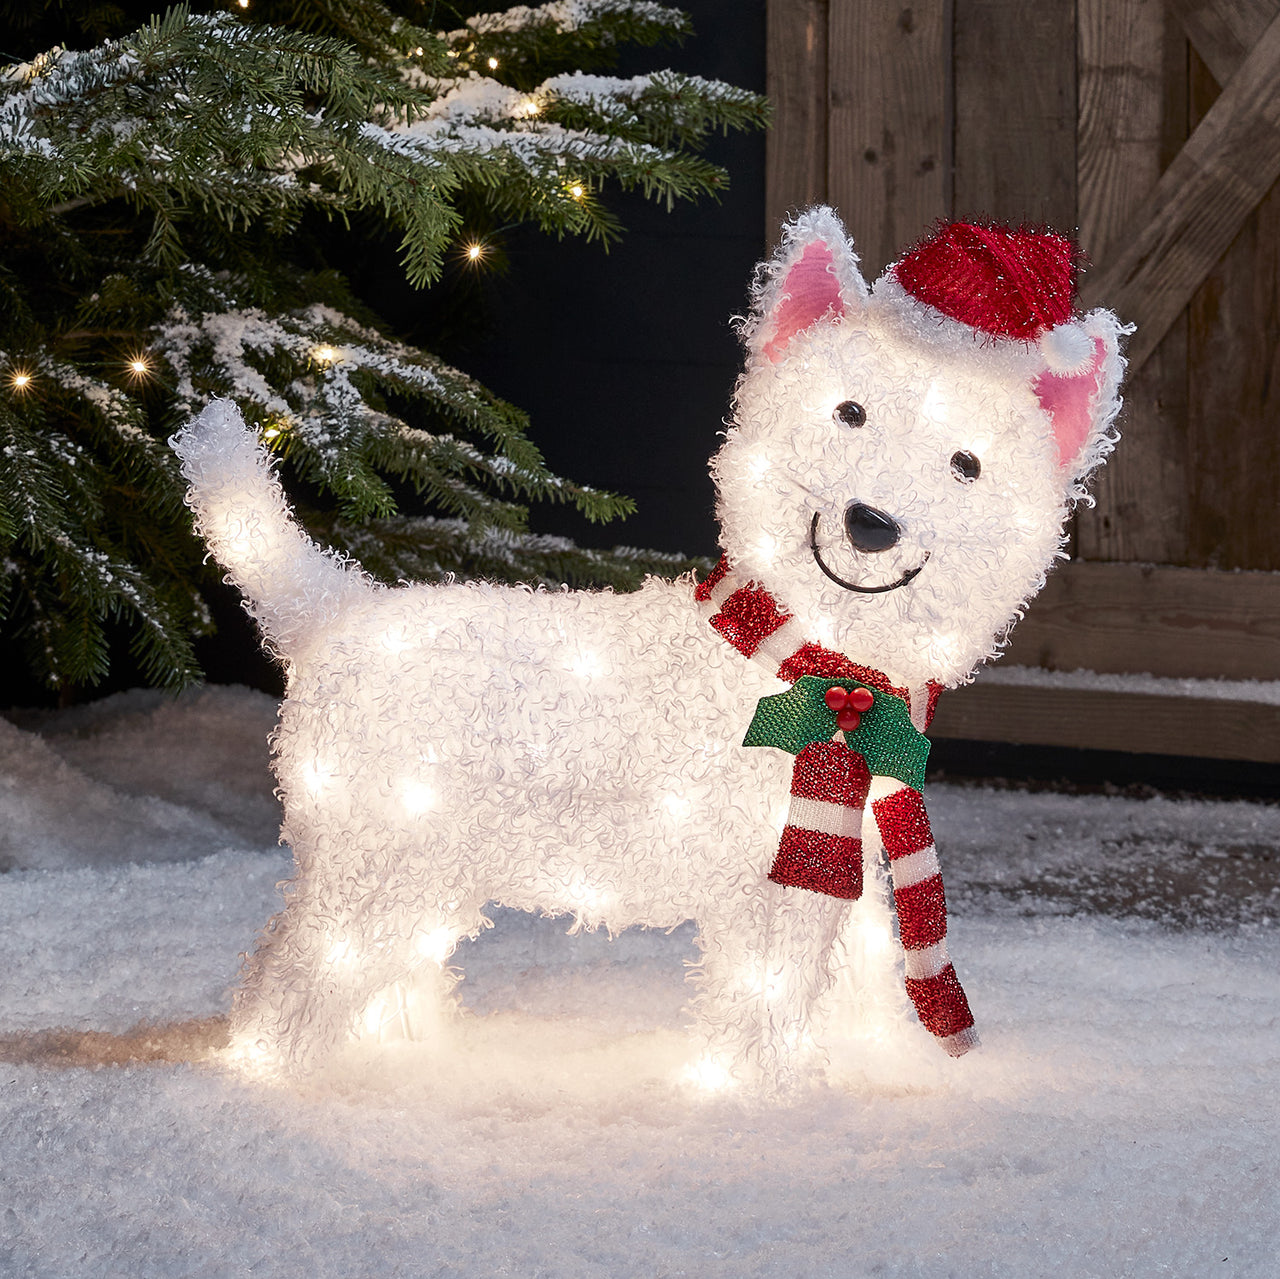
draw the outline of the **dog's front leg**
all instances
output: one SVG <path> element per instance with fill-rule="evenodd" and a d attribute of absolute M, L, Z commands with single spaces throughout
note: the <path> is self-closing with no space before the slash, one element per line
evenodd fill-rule
<path fill-rule="evenodd" d="M 832 982 L 832 948 L 849 905 L 845 901 L 802 889 L 784 887 L 765 881 L 758 892 L 740 902 L 738 910 L 700 917 L 699 943 L 703 955 L 695 976 L 700 988 L 693 1003 L 698 1019 L 699 1058 L 695 1071 L 701 1081 L 713 1086 L 736 1081 L 770 1092 L 784 1092 L 795 1086 L 820 1061 L 812 1025 L 814 1006 Z"/>

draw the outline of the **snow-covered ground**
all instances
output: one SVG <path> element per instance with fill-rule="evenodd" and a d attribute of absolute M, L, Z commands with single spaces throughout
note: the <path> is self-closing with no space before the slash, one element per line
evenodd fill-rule
<path fill-rule="evenodd" d="M 933 787 L 929 799 L 953 909 L 951 944 L 983 1032 L 983 1050 L 953 1063 L 919 1035 L 866 1051 L 842 1080 L 775 1108 L 695 1095 L 680 1083 L 684 962 L 693 954 L 691 932 L 566 936 L 564 923 L 502 912 L 463 957 L 465 1007 L 448 1059 L 396 1045 L 364 1074 L 297 1092 L 248 1082 L 218 1063 L 237 958 L 272 911 L 289 859 L 278 847 L 265 743 L 275 705 L 247 689 L 207 688 L 179 699 L 134 692 L 66 713 L 14 715 L 0 737 L 0 1276 L 751 1276 L 1275 1276 L 1280 1270 L 1280 808 L 1243 803 L 1193 803 Z"/>

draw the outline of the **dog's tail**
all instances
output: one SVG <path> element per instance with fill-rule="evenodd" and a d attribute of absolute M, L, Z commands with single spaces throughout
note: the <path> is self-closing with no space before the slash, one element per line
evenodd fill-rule
<path fill-rule="evenodd" d="M 305 635 L 336 615 L 347 602 L 366 595 L 374 584 L 359 568 L 313 542 L 293 518 L 267 452 L 230 400 L 215 400 L 170 440 L 189 485 L 186 500 L 195 515 L 196 529 L 232 583 L 241 590 L 268 643 L 281 654 L 294 653 Z"/>

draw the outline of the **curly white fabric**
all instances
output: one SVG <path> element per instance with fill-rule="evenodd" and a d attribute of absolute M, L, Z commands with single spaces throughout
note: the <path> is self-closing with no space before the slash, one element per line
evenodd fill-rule
<path fill-rule="evenodd" d="M 286 667 L 289 681 L 275 740 L 275 767 L 298 872 L 248 964 L 232 1016 L 242 1059 L 288 1073 L 316 1068 L 349 1041 L 397 1027 L 429 1037 L 457 974 L 445 966 L 458 940 L 483 928 L 486 903 L 573 915 L 585 927 L 669 926 L 696 918 L 702 955 L 692 1001 L 702 1080 L 784 1089 L 822 1058 L 820 1002 L 842 963 L 892 964 L 892 952 L 859 945 L 855 930 L 888 925 L 833 899 L 767 881 L 789 797 L 790 755 L 739 745 L 757 700 L 785 686 L 723 642 L 694 607 L 691 582 L 650 580 L 638 593 L 548 592 L 469 582 L 380 588 L 356 567 L 315 546 L 292 520 L 267 456 L 230 403 L 216 401 L 176 437 L 199 529 Z M 1098 311 L 1080 321 L 1107 351 L 1088 436 L 1074 465 L 1060 466 L 1051 421 L 1032 389 L 1047 363 L 1036 345 L 978 337 L 960 325 L 930 326 L 887 279 L 869 291 L 835 214 L 822 208 L 800 215 L 757 280 L 755 309 L 744 325 L 749 354 L 726 440 L 713 462 L 724 549 L 741 575 L 756 579 L 795 616 L 798 632 L 910 687 L 963 681 L 997 646 L 1061 549 L 1063 521 L 1082 477 L 1109 449 L 1121 368 L 1116 318 Z M 788 340 L 779 360 L 763 353 L 793 265 L 818 241 L 830 255 L 834 303 Z M 843 536 L 844 510 L 855 500 L 890 514 L 902 529 L 898 544 L 882 552 L 857 551 Z M 830 570 L 850 583 L 882 585 L 923 564 L 909 585 L 874 595 L 847 590 L 819 570 L 810 536 Z M 854 429 L 833 414 L 848 399 L 865 407 L 866 423 Z M 981 460 L 978 479 L 959 476 L 951 461 L 961 451 Z"/>

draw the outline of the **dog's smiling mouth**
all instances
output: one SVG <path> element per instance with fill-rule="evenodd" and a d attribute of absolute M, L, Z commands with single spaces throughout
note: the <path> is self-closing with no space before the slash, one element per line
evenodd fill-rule
<path fill-rule="evenodd" d="M 832 571 L 822 559 L 817 540 L 817 533 L 821 514 L 815 511 L 811 524 L 809 542 L 815 562 L 824 575 L 844 589 L 858 593 L 871 594 L 885 593 L 907 585 L 919 574 L 929 559 L 930 553 L 926 552 L 922 561 L 895 581 L 884 585 L 870 586 L 858 585 L 845 580 Z"/>

